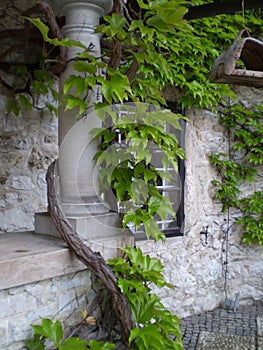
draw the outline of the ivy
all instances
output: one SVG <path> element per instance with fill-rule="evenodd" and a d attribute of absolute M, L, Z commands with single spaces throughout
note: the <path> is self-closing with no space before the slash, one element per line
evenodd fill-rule
<path fill-rule="evenodd" d="M 164 234 L 160 232 L 156 222 L 156 217 L 163 219 L 168 215 L 176 217 L 169 198 L 163 198 L 156 187 L 159 178 L 168 178 L 166 174 L 157 170 L 151 165 L 153 147 L 160 149 L 164 167 L 172 167 L 177 172 L 177 157 L 184 158 L 184 152 L 179 146 L 175 136 L 166 132 L 165 127 L 167 123 L 180 130 L 179 120 L 184 116 L 174 114 L 170 110 L 159 108 L 158 103 L 166 104 L 159 89 L 168 81 L 172 82 L 172 69 L 164 55 L 153 42 L 148 42 L 148 35 L 152 35 L 153 41 L 158 38 L 159 33 L 168 33 L 175 25 L 170 15 L 170 7 L 158 1 L 151 4 L 146 22 L 149 30 L 145 30 L 145 37 L 142 42 L 137 28 L 130 30 L 128 21 L 121 16 L 114 14 L 105 18 L 105 23 L 97 28 L 98 32 L 107 36 L 109 40 L 121 42 L 125 47 L 123 60 L 128 62 L 116 67 L 110 62 L 97 60 L 89 54 L 89 49 L 69 40 L 61 41 L 61 45 L 76 45 L 85 50 L 74 58 L 73 67 L 76 73 L 70 76 L 65 83 L 63 88 L 64 96 L 60 104 L 67 110 L 73 110 L 76 117 L 85 115 L 90 91 L 96 85 L 100 86 L 105 105 L 120 103 L 120 108 L 116 107 L 100 108 L 101 104 L 95 107 L 103 122 L 109 122 L 111 127 L 93 131 L 95 137 L 101 140 L 95 159 L 100 168 L 101 190 L 113 189 L 119 201 L 125 203 L 126 208 L 123 214 L 123 225 L 124 229 L 132 221 L 138 229 L 143 224 L 147 238 L 166 240 Z M 158 296 L 150 293 L 150 284 L 154 283 L 158 288 L 171 287 L 162 276 L 163 267 L 159 260 L 143 254 L 139 249 L 132 248 L 123 250 L 126 257 L 110 261 L 117 276 L 119 289 L 127 295 L 136 327 L 130 331 L 129 348 L 134 349 L 182 349 L 182 343 L 178 318 L 163 307 Z M 62 340 L 61 327 L 49 320 L 44 320 L 42 326 L 32 326 L 35 333 L 34 343 L 50 339 L 58 349 L 65 350 L 69 344 L 81 348 L 90 345 L 77 339 Z M 42 22 L 34 21 L 46 41 L 58 45 L 57 39 L 47 39 L 48 30 Z M 134 76 L 129 76 L 128 71 L 137 57 L 141 64 Z M 120 149 L 114 140 L 118 131 L 125 140 L 125 147 Z M 178 12 L 177 17 L 182 23 L 177 25 L 187 25 L 181 18 L 186 10 Z M 123 101 L 133 101 L 133 105 L 122 105 Z M 138 102 L 155 102 L 156 106 L 143 103 Z M 174 1 L 173 4 L 182 9 L 179 5 L 180 1 Z M 102 348 L 112 348 L 106 342 Z M 142 48 L 144 56 L 138 56 Z M 140 30 L 146 25 L 140 23 Z"/>
<path fill-rule="evenodd" d="M 125 203 L 126 209 L 122 214 L 123 228 L 131 222 L 138 228 L 143 225 L 147 236 L 155 240 L 166 239 L 155 222 L 156 217 L 163 219 L 168 215 L 176 216 L 168 198 L 163 198 L 156 187 L 158 179 L 168 179 L 166 174 L 157 170 L 151 165 L 153 145 L 160 150 L 164 168 L 172 167 L 177 172 L 177 159 L 186 157 L 175 136 L 164 131 L 167 123 L 178 129 L 181 115 L 176 115 L 166 109 L 161 109 L 158 105 L 166 105 L 163 89 L 173 85 L 179 103 L 184 107 L 197 106 L 203 108 L 214 108 L 225 95 L 232 98 L 233 94 L 228 86 L 212 84 L 207 80 L 214 60 L 233 40 L 239 30 L 243 20 L 240 14 L 233 16 L 218 16 L 212 19 L 193 20 L 190 26 L 183 18 L 187 10 L 185 0 L 158 0 L 148 1 L 138 0 L 139 11 L 126 16 L 114 10 L 110 16 L 105 16 L 96 31 L 107 44 L 103 46 L 101 58 L 97 59 L 90 54 L 90 49 L 75 41 L 68 39 L 49 38 L 49 28 L 38 19 L 27 19 L 41 31 L 45 41 L 54 46 L 79 47 L 80 51 L 72 63 L 76 73 L 68 78 L 64 85 L 64 97 L 61 103 L 67 111 L 72 109 L 77 117 L 86 115 L 86 107 L 89 100 L 89 91 L 100 85 L 104 104 L 97 104 L 96 111 L 104 123 L 110 118 L 110 127 L 93 131 L 95 136 L 101 140 L 95 159 L 100 169 L 101 190 L 113 189 L 118 201 Z M 172 287 L 162 278 L 163 267 L 157 259 L 144 256 L 140 249 L 128 248 L 123 250 L 126 257 L 109 261 L 118 279 L 118 285 L 121 291 L 126 294 L 136 325 L 130 332 L 129 345 L 130 349 L 182 349 L 182 344 L 178 318 L 165 309 L 157 295 L 151 293 L 150 285 L 154 284 L 158 287 Z M 216 188 L 216 198 L 222 201 L 224 211 L 230 207 L 236 207 L 244 214 L 238 221 L 246 230 L 244 241 L 250 243 L 257 241 L 263 245 L 261 229 L 263 224 L 261 200 L 263 194 L 259 192 L 242 199 L 239 185 L 244 181 L 254 181 L 257 171 L 254 167 L 263 163 L 262 140 L 262 121 L 260 116 L 232 106 L 232 113 L 225 113 L 221 120 L 231 131 L 234 136 L 234 150 L 245 153 L 246 164 L 234 160 L 226 154 L 211 155 L 211 162 L 215 165 L 222 177 L 222 181 L 214 181 Z M 34 350 L 34 341 L 40 349 L 44 348 L 46 339 L 51 340 L 58 349 L 77 348 L 92 348 L 110 349 L 113 345 L 108 343 L 100 344 L 94 342 L 89 344 L 77 339 L 62 340 L 61 324 L 44 319 L 41 326 L 33 326 L 35 333 L 33 343 L 27 343 Z M 37 75 L 32 89 L 37 93 L 53 93 L 52 82 L 45 74 L 46 62 Z M 119 116 L 118 110 L 100 108 L 105 105 L 120 104 L 130 100 L 138 109 L 137 114 L 128 109 L 126 115 Z M 246 24 L 254 30 L 262 30 L 262 21 L 255 20 L 255 14 L 251 11 Z M 14 106 L 15 114 L 19 113 L 21 104 L 26 109 L 30 103 L 25 96 L 19 98 Z M 125 141 L 125 147 L 119 147 L 115 140 L 118 131 Z M 155 106 L 153 110 L 144 110 L 150 104 Z M 204 3 L 204 1 L 195 0 L 191 3 Z M 118 48 L 115 53 L 111 48 Z"/>
<path fill-rule="evenodd" d="M 238 209 L 240 213 L 240 217 L 235 220 L 243 229 L 243 242 L 248 244 L 257 243 L 263 246 L 263 191 L 251 191 L 250 195 L 244 196 L 240 189 L 243 183 L 255 182 L 257 177 L 261 177 L 260 173 L 262 169 L 263 159 L 262 105 L 256 106 L 252 110 L 248 110 L 240 105 L 234 105 L 225 110 L 220 120 L 222 124 L 228 129 L 232 136 L 233 142 L 228 155 L 224 154 L 211 154 L 210 157 L 211 162 L 216 168 L 218 172 L 221 176 L 221 180 L 213 180 L 216 192 L 215 197 L 222 202 L 224 211 L 232 207 Z"/>
<path fill-rule="evenodd" d="M 150 293 L 150 284 L 154 284 L 160 288 L 164 287 L 173 288 L 170 284 L 165 281 L 162 274 L 164 268 L 158 259 L 152 258 L 148 255 L 144 255 L 140 249 L 132 248 L 121 249 L 127 255 L 124 262 L 122 258 L 112 259 L 108 262 L 112 267 L 118 278 L 118 285 L 122 292 L 126 294 L 132 311 L 136 326 L 131 332 L 129 341 L 132 349 L 137 350 L 156 349 L 182 349 L 181 336 L 180 334 L 179 319 L 169 311 L 165 309 L 158 296 L 154 294 Z"/>
<path fill-rule="evenodd" d="M 49 340 L 58 350 L 85 350 L 89 349 L 96 350 L 101 350 L 116 349 L 115 345 L 108 342 L 91 340 L 87 341 L 80 339 L 76 337 L 72 337 L 67 339 L 63 339 L 64 333 L 60 321 L 53 321 L 49 319 L 42 319 L 41 325 L 33 325 L 32 327 L 34 331 L 34 337 L 26 342 L 26 345 L 29 350 L 42 350 L 46 349 L 46 344 Z"/>
<path fill-rule="evenodd" d="M 123 215 L 123 227 L 125 228 L 129 223 L 133 223 L 137 229 L 143 226 L 147 237 L 150 238 L 165 240 L 164 234 L 160 232 L 155 221 L 158 216 L 162 221 L 168 216 L 175 217 L 176 215 L 168 198 L 161 195 L 156 188 L 159 179 L 166 179 L 168 182 L 172 180 L 166 173 L 158 170 L 151 165 L 154 150 L 158 149 L 164 168 L 173 168 L 176 173 L 178 169 L 177 159 L 185 157 L 184 151 L 178 146 L 178 141 L 175 136 L 164 131 L 167 123 L 180 130 L 179 119 L 184 118 L 179 114 L 175 114 L 168 110 L 155 106 L 149 111 L 149 105 L 138 103 L 133 105 L 121 105 L 115 108 L 114 114 L 111 108 L 106 108 L 104 114 L 100 110 L 100 117 L 103 121 L 107 121 L 113 127 L 93 131 L 96 138 L 102 138 L 100 148 L 95 157 L 97 164 L 101 168 L 100 175 L 101 190 L 106 191 L 112 188 L 119 203 L 123 203 L 124 210 Z M 117 133 L 124 139 L 122 143 L 114 142 Z"/>

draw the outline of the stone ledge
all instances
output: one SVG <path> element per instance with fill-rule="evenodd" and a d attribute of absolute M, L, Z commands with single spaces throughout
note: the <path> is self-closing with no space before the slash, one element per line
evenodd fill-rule
<path fill-rule="evenodd" d="M 12 233 L 0 234 L 0 290 L 18 286 L 72 273 L 88 268 L 82 263 L 71 253 L 63 240 L 58 238 L 51 237 L 47 235 L 40 235 L 33 232 L 21 232 L 17 233 Z M 104 237 L 93 240 L 83 240 L 94 252 L 100 252 L 105 260 L 123 255 L 119 248 L 134 245 L 134 238 L 132 234 L 129 230 L 125 230 L 122 234 L 118 234 L 114 237 Z"/>
<path fill-rule="evenodd" d="M 21 232 L 19 233 L 10 233 L 0 235 L 0 290 L 9 288 L 50 278 L 67 274 L 86 269 L 86 266 L 79 261 L 69 250 L 64 242 L 59 239 L 44 237 L 31 232 Z"/>

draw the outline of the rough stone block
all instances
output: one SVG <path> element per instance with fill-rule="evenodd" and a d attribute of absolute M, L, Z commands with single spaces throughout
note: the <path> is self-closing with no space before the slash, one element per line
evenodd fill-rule
<path fill-rule="evenodd" d="M 17 190 L 29 191 L 33 189 L 35 186 L 33 182 L 32 183 L 32 178 L 28 176 L 24 176 L 20 175 L 22 176 L 17 176 L 13 178 L 11 185 L 11 187 Z"/>
<path fill-rule="evenodd" d="M 0 230 L 2 230 L 8 232 L 15 232 L 19 230 L 33 230 L 34 226 L 33 225 L 33 215 L 28 214 L 24 212 L 21 208 L 13 208 L 9 209 L 0 211 Z"/>
<path fill-rule="evenodd" d="M 8 343 L 8 333 L 9 321 L 6 319 L 0 319 L 0 337 L 1 341 L 0 342 L 2 342 L 2 346 L 6 346 Z M 0 309 L 1 311 L 1 307 Z"/>

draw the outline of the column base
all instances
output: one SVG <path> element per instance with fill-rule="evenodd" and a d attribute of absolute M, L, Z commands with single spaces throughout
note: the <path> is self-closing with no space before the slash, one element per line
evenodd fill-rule
<path fill-rule="evenodd" d="M 106 260 L 112 258 L 120 256 L 123 253 L 117 248 L 134 246 L 134 237 L 132 233 L 128 228 L 124 229 L 122 227 L 118 214 L 114 213 L 108 213 L 106 214 L 102 214 L 85 217 L 69 217 L 67 218 L 73 227 L 78 233 L 85 243 L 94 251 L 99 251 Z M 61 237 L 55 226 L 51 217 L 48 213 L 35 213 L 35 233 L 49 236 L 57 238 Z"/>
<path fill-rule="evenodd" d="M 61 205 L 64 215 L 68 218 L 97 216 L 101 214 L 104 215 L 109 213 L 109 205 L 101 201 L 97 202 L 96 201 L 97 197 L 96 199 L 90 202 L 84 202 L 83 204 L 79 203 L 76 204 L 72 203 L 66 203 L 62 201 Z"/>

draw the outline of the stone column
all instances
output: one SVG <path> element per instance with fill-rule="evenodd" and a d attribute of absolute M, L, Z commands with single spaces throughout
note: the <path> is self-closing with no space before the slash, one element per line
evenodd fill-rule
<path fill-rule="evenodd" d="M 68 217 L 83 216 L 87 214 L 100 214 L 108 211 L 106 207 L 100 201 L 98 197 L 98 175 L 94 166 L 93 157 L 96 152 L 97 148 L 96 142 L 90 142 L 91 136 L 90 130 L 100 126 L 100 121 L 92 111 L 92 106 L 97 102 L 100 97 L 100 92 L 98 87 L 97 90 L 90 93 L 87 105 L 87 111 L 80 121 L 77 120 L 77 110 L 64 111 L 64 106 L 61 106 L 59 112 L 59 167 L 60 191 L 62 206 L 65 213 Z M 88 53 L 100 58 L 100 40 L 99 35 L 95 34 L 94 30 L 99 21 L 100 17 L 111 10 L 112 6 L 112 0 L 91 0 L 87 1 L 73 0 L 52 0 L 55 11 L 65 15 L 66 22 L 63 31 L 64 36 L 74 40 L 79 41 L 87 47 L 92 49 Z M 73 69 L 74 62 L 70 62 L 60 77 L 60 85 L 61 97 L 64 83 L 69 76 L 73 74 L 80 74 Z M 78 47 L 69 48 L 68 59 L 74 59 L 82 49 Z"/>
<path fill-rule="evenodd" d="M 133 245 L 133 239 L 128 231 L 124 237 L 117 214 L 109 212 L 108 207 L 98 198 L 98 170 L 94 165 L 93 157 L 97 151 L 97 143 L 91 140 L 90 130 L 101 125 L 95 113 L 93 107 L 101 96 L 99 87 L 90 93 L 85 115 L 78 120 L 76 110 L 65 111 L 62 105 L 59 110 L 59 154 L 58 169 L 61 201 L 64 212 L 74 228 L 86 239 L 92 239 L 101 240 L 101 244 L 114 247 L 126 245 L 128 236 L 128 243 Z M 62 29 L 64 36 L 82 43 L 92 50 L 88 53 L 100 58 L 100 38 L 94 31 L 95 27 L 99 22 L 100 17 L 112 9 L 112 0 L 48 0 L 56 12 L 65 15 L 66 21 L 65 25 Z M 63 98 L 63 86 L 66 79 L 72 74 L 80 74 L 73 69 L 74 62 L 71 60 L 60 77 L 60 93 Z M 39 217 L 36 220 L 36 232 L 41 233 L 54 231 L 51 221 L 47 226 L 47 218 Z M 82 49 L 78 47 L 69 48 L 68 59 L 74 59 Z M 112 254 L 103 254 L 107 256 L 112 256 Z M 103 252 L 103 248 L 98 250 Z"/>

